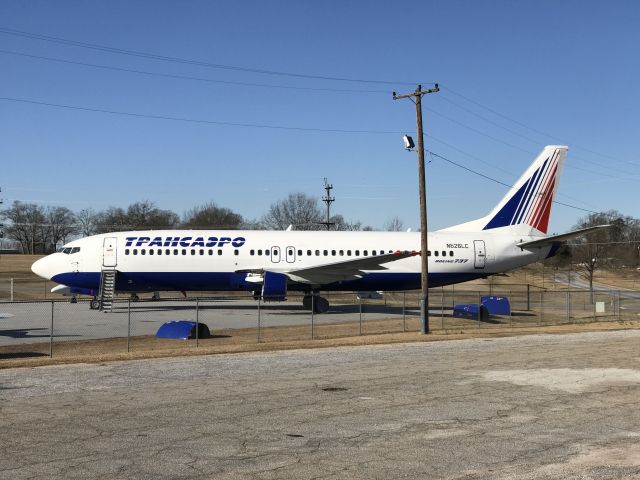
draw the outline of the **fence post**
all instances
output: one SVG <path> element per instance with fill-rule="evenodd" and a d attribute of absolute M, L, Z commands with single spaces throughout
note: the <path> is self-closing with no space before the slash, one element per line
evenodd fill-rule
<path fill-rule="evenodd" d="M 444 330 L 444 286 L 442 286 L 441 289 L 441 330 Z"/>
<path fill-rule="evenodd" d="M 127 350 L 128 354 L 130 351 L 130 344 L 131 324 L 131 298 L 129 295 L 128 302 L 128 306 L 127 310 L 128 316 L 128 322 L 127 341 Z"/>
<path fill-rule="evenodd" d="M 53 355 L 53 339 L 54 319 L 54 302 L 52 299 L 51 304 L 51 309 L 50 330 L 50 347 L 49 355 L 52 359 Z"/>
<path fill-rule="evenodd" d="M 403 307 L 402 311 L 403 317 L 403 332 L 406 332 L 406 291 L 404 291 L 403 294 Z"/>
<path fill-rule="evenodd" d="M 620 313 L 621 309 L 621 293 L 618 289 L 617 294 L 617 299 L 616 316 L 618 321 L 620 321 L 621 317 Z"/>
<path fill-rule="evenodd" d="M 478 322 L 478 329 L 480 329 L 481 325 L 481 309 L 482 305 L 481 300 L 481 292 L 478 292 L 478 318 L 477 316 Z"/>
<path fill-rule="evenodd" d="M 529 311 L 530 311 L 530 284 L 527 284 L 527 306 L 526 310 Z"/>
<path fill-rule="evenodd" d="M 315 294 L 314 296 L 312 292 L 311 299 L 311 335 L 312 341 L 314 338 L 314 307 L 315 309 L 314 300 Z"/>
<path fill-rule="evenodd" d="M 571 291 L 567 290 L 566 295 L 566 320 L 569 324 L 571 322 L 570 309 L 570 292 Z"/>
<path fill-rule="evenodd" d="M 544 290 L 540 290 L 540 311 L 538 319 L 538 326 L 543 322 L 543 318 L 544 298 Z"/>
<path fill-rule="evenodd" d="M 196 348 L 198 348 L 199 344 L 199 298 L 196 298 Z"/>
<path fill-rule="evenodd" d="M 13 276 L 10 280 L 10 299 L 12 303 L 14 300 L 14 279 Z"/>
<path fill-rule="evenodd" d="M 362 298 L 360 298 L 359 301 L 359 335 L 362 335 Z"/>
<path fill-rule="evenodd" d="M 257 337 L 257 341 L 259 344 L 261 340 L 260 336 L 261 332 L 261 297 L 259 297 L 258 300 L 258 328 Z"/>

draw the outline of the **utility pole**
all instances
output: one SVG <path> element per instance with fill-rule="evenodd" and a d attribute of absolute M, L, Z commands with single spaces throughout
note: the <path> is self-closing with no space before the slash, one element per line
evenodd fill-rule
<path fill-rule="evenodd" d="M 326 176 L 324 179 L 324 188 L 326 191 L 326 195 L 322 197 L 322 201 L 326 203 L 326 222 L 320 222 L 326 226 L 327 230 L 330 230 L 332 225 L 336 222 L 331 222 L 330 211 L 330 204 L 335 201 L 335 197 L 331 197 L 331 191 L 333 188 L 332 184 L 328 184 Z"/>
<path fill-rule="evenodd" d="M 418 146 L 419 195 L 420 199 L 421 252 L 421 300 L 420 304 L 421 310 L 420 314 L 421 318 L 421 334 L 427 334 L 430 332 L 429 325 L 429 313 L 428 308 L 429 304 L 428 291 L 428 232 L 426 200 L 425 166 L 424 161 L 424 143 L 422 118 L 421 99 L 424 94 L 435 93 L 440 90 L 437 83 L 433 89 L 423 90 L 419 84 L 415 92 L 407 94 L 397 95 L 393 91 L 393 100 L 408 98 L 414 102 L 416 106 L 416 118 L 417 124 Z"/>

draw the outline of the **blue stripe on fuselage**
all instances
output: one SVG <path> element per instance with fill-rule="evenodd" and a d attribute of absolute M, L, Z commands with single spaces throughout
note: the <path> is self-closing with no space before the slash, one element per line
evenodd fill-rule
<path fill-rule="evenodd" d="M 116 290 L 125 292 L 164 291 L 252 291 L 257 288 L 256 284 L 245 281 L 246 274 L 230 272 L 118 272 L 116 279 Z M 321 289 L 327 291 L 357 291 L 372 290 L 395 291 L 420 289 L 421 273 L 386 273 L 370 273 L 357 280 L 342 281 L 322 286 Z M 99 289 L 100 272 L 69 272 L 53 276 L 52 280 L 67 286 L 91 289 Z M 484 272 L 472 272 L 468 273 L 429 273 L 428 279 L 429 287 L 436 287 L 469 281 L 490 275 Z M 309 286 L 304 284 L 289 284 L 288 290 L 308 290 Z"/>

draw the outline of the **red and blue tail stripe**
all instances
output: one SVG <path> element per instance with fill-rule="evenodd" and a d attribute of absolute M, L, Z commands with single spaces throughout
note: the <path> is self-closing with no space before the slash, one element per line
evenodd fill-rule
<path fill-rule="evenodd" d="M 561 149 L 558 148 L 540 163 L 543 163 L 527 177 L 520 178 L 516 192 L 506 200 L 485 226 L 484 230 L 523 224 L 531 227 L 543 233 L 547 232 L 553 196 L 557 185 L 557 179 Z"/>

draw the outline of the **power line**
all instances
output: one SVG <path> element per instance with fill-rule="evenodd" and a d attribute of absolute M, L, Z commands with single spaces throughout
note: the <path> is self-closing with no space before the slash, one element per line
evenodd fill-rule
<path fill-rule="evenodd" d="M 414 82 L 394 81 L 370 79 L 364 79 L 323 75 L 304 74 L 264 69 L 251 68 L 242 66 L 214 63 L 178 57 L 156 54 L 133 50 L 119 48 L 68 39 L 7 28 L 0 28 L 0 33 L 9 35 L 72 46 L 111 53 L 155 60 L 199 66 L 227 70 L 280 76 L 331 81 L 338 81 L 360 83 L 395 85 L 405 85 L 414 84 Z"/>
<path fill-rule="evenodd" d="M 515 119 L 501 113 L 481 103 L 476 101 L 445 86 L 443 89 L 491 113 L 531 131 L 544 136 L 564 143 L 566 140 L 555 136 L 537 129 Z M 580 149 L 598 156 L 612 160 L 618 163 L 624 163 L 634 165 L 638 165 L 638 162 L 618 160 L 614 157 L 594 151 L 572 142 L 571 144 L 576 148 Z"/>
<path fill-rule="evenodd" d="M 482 120 L 536 145 L 539 146 L 544 143 L 533 139 L 514 130 L 504 126 L 457 103 L 445 96 L 441 97 L 441 99 L 474 116 Z M 609 169 L 609 166 L 604 164 L 573 155 L 572 158 L 600 167 Z M 636 175 L 635 173 L 618 170 L 618 173 L 630 175 Z M 584 170 L 590 173 L 594 173 L 593 171 Z M 482 132 L 477 131 L 475 132 L 484 135 Z M 432 112 L 440 115 L 445 116 L 437 112 Z M 446 117 L 446 118 L 452 121 L 455 121 Z M 550 137 L 559 140 L 558 138 Z M 464 126 L 463 124 L 459 123 L 460 125 Z"/>
<path fill-rule="evenodd" d="M 69 105 L 8 97 L 0 97 L 1 100 L 44 106 L 90 112 L 133 117 L 185 122 L 189 123 L 208 124 L 227 126 L 270 129 L 338 133 L 363 134 L 400 134 L 404 133 L 400 131 L 370 130 L 329 129 L 318 128 L 299 127 L 276 125 L 245 123 L 233 122 L 186 118 L 163 115 L 145 114 L 104 109 Z"/>
<path fill-rule="evenodd" d="M 144 118 L 202 124 L 255 128 L 302 131 L 332 133 L 361 134 L 403 134 L 405 131 L 379 130 L 324 129 L 320 128 L 299 127 L 275 125 L 243 123 L 196 119 L 163 115 L 145 114 L 86 107 L 76 106 L 8 97 L 0 97 L 1 100 L 58 108 L 97 113 L 101 113 L 139 118 Z M 461 168 L 467 171 L 504 186 L 512 189 L 512 186 L 435 153 L 427 150 L 429 154 Z M 590 213 L 601 213 L 595 211 L 582 208 L 554 200 L 554 203 Z M 433 139 L 442 143 L 446 143 L 433 137 L 428 135 Z M 473 158 L 478 158 L 469 154 Z"/>
<path fill-rule="evenodd" d="M 500 139 L 475 128 L 470 126 L 428 107 L 424 107 L 429 111 L 443 118 L 468 130 L 501 144 L 528 154 L 535 155 L 536 152 L 526 149 Z M 570 164 L 566 167 L 569 168 L 579 170 L 597 176 L 603 176 L 620 180 L 631 180 L 635 181 L 640 179 L 636 178 L 629 178 L 637 174 L 629 172 L 620 172 L 630 176 L 623 177 L 603 172 L 597 172 Z M 573 157 L 583 160 L 583 159 L 575 156 Z"/>
<path fill-rule="evenodd" d="M 451 160 L 443 156 L 431 151 L 425 150 L 432 156 L 438 158 L 456 166 L 469 172 L 479 176 L 495 183 L 508 187 L 510 190 L 514 188 L 513 185 L 510 185 L 484 174 Z M 600 213 L 602 212 L 597 212 L 554 200 L 553 199 L 553 203 L 589 213 Z"/>
<path fill-rule="evenodd" d="M 229 81 L 192 76 L 155 72 L 112 66 L 82 62 L 44 56 L 30 54 L 6 50 L 0 50 L 0 53 L 9 55 L 20 56 L 28 58 L 81 66 L 143 75 L 204 82 L 228 85 L 232 85 L 258 87 L 296 90 L 311 91 L 336 92 L 357 93 L 381 93 L 388 94 L 387 90 L 340 89 L 334 88 L 308 87 L 258 83 L 252 82 Z"/>

